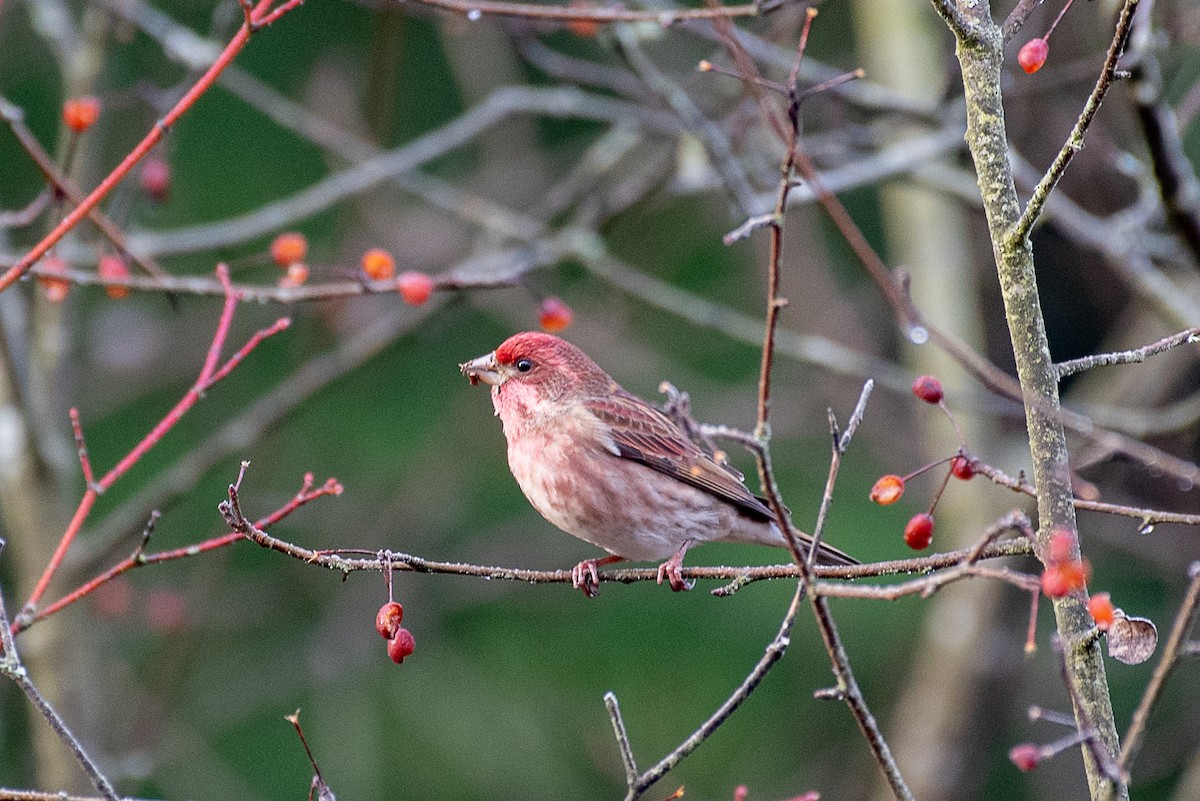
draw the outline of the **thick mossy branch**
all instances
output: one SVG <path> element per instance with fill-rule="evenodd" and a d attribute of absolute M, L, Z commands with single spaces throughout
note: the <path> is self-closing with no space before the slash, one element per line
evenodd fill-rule
<path fill-rule="evenodd" d="M 1039 514 L 1039 550 L 1043 549 L 1052 531 L 1065 529 L 1077 537 L 1069 474 L 1069 457 L 1059 413 L 1058 380 L 1049 349 L 1039 299 L 1032 248 L 1027 236 L 1011 236 L 1021 218 L 1021 207 L 1010 166 L 1001 85 L 1004 39 L 1002 29 L 991 19 L 987 4 L 976 0 L 959 0 L 955 19 L 948 18 L 942 2 L 933 2 L 957 36 L 956 53 L 961 65 L 967 111 L 967 142 L 974 161 L 993 248 L 1019 378 L 1025 397 L 1026 416 Z M 1058 634 L 1066 645 L 1066 668 L 1078 702 L 1074 711 L 1079 729 L 1095 728 L 1104 750 L 1115 760 L 1118 743 L 1102 656 L 1094 638 L 1084 637 L 1093 627 L 1081 593 L 1054 602 Z M 1092 798 L 1127 798 L 1125 787 L 1112 788 L 1088 748 L 1082 749 Z M 969 22 L 971 36 L 963 36 L 961 20 Z"/>

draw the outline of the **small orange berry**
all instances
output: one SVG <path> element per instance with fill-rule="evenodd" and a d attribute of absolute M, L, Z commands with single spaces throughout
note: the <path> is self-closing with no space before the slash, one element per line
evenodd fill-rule
<path fill-rule="evenodd" d="M 883 476 L 876 481 L 870 492 L 870 500 L 880 505 L 889 505 L 894 503 L 902 497 L 905 489 L 904 479 L 897 475 L 889 474 Z"/>
<path fill-rule="evenodd" d="M 1048 56 L 1048 41 L 1044 38 L 1038 38 L 1029 41 L 1022 46 L 1018 54 L 1018 63 L 1027 74 L 1031 74 L 1039 70 L 1045 62 Z"/>
<path fill-rule="evenodd" d="M 363 271 L 367 277 L 373 280 L 384 280 L 391 279 L 395 273 L 395 261 L 392 255 L 384 249 L 376 248 L 367 251 L 362 255 L 361 264 Z"/>
<path fill-rule="evenodd" d="M 573 320 L 573 310 L 559 298 L 551 296 L 544 299 L 540 304 L 539 319 L 541 328 L 548 333 L 558 333 L 569 327 Z"/>
<path fill-rule="evenodd" d="M 1115 611 L 1108 592 L 1100 592 L 1090 597 L 1088 606 L 1089 611 L 1099 631 L 1108 631 L 1115 619 Z"/>
<path fill-rule="evenodd" d="M 108 253 L 101 256 L 98 262 L 98 274 L 101 278 L 111 281 L 118 282 L 130 278 L 130 269 L 124 258 L 116 254 Z M 123 299 L 129 295 L 130 291 L 129 286 L 118 283 L 108 283 L 105 288 L 107 295 L 112 299 Z"/>
<path fill-rule="evenodd" d="M 921 513 L 913 516 L 905 527 L 904 536 L 906 544 L 914 550 L 922 550 L 931 544 L 934 526 L 934 520 L 931 514 Z"/>
<path fill-rule="evenodd" d="M 100 111 L 100 102 L 95 96 L 87 96 L 86 97 L 69 99 L 64 102 L 62 112 L 64 122 L 74 133 L 81 133 L 85 131 L 97 122 Z"/>
<path fill-rule="evenodd" d="M 409 305 L 420 306 L 427 302 L 433 293 L 435 286 L 434 280 L 425 273 L 417 271 L 406 271 L 399 276 L 396 281 L 396 288 L 404 302 Z"/>
<path fill-rule="evenodd" d="M 303 234 L 296 232 L 286 232 L 278 235 L 272 242 L 270 246 L 270 253 L 273 260 L 279 268 L 286 268 L 292 264 L 303 261 L 307 254 L 307 240 Z"/>
<path fill-rule="evenodd" d="M 57 256 L 47 256 L 41 262 L 41 268 L 42 274 L 37 279 L 44 292 L 45 297 L 51 302 L 56 303 L 64 301 L 70 289 L 70 282 L 65 277 L 68 272 L 67 263 Z"/>

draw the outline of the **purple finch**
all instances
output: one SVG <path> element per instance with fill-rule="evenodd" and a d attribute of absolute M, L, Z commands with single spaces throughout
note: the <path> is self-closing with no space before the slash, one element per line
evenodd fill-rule
<path fill-rule="evenodd" d="M 742 475 L 695 444 L 671 418 L 625 390 L 577 347 L 548 333 L 528 332 L 514 335 L 492 352 L 459 366 L 472 383 L 489 383 L 495 414 L 500 417 L 507 442 L 509 467 L 528 500 L 541 515 L 559 529 L 608 551 L 611 556 L 581 561 L 572 571 L 573 584 L 593 598 L 598 590 L 597 566 L 625 560 L 661 561 L 657 582 L 666 578 L 675 591 L 689 587 L 681 576 L 682 559 L 690 546 L 710 540 L 787 546 L 768 506 L 745 487 Z M 822 542 L 817 559 L 827 564 L 857 564 L 853 558 Z M 794 531 L 803 546 L 812 543 L 808 535 Z"/>

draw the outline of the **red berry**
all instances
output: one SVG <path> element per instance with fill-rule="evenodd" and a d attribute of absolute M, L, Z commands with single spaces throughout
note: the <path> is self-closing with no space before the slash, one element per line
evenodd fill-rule
<path fill-rule="evenodd" d="M 126 262 L 121 256 L 109 253 L 101 256 L 98 262 L 98 274 L 101 278 L 111 281 L 121 281 L 130 277 L 130 271 Z M 123 299 L 129 295 L 130 291 L 128 286 L 117 283 L 105 285 L 107 296 L 113 299 Z"/>
<path fill-rule="evenodd" d="M 1089 600 L 1088 609 L 1098 629 L 1102 631 L 1108 631 L 1115 619 L 1115 611 L 1109 593 L 1103 592 L 1094 594 Z"/>
<path fill-rule="evenodd" d="M 159 203 L 166 202 L 171 186 L 171 172 L 168 163 L 160 158 L 150 158 L 144 163 L 140 176 L 140 183 L 142 188 L 152 200 Z"/>
<path fill-rule="evenodd" d="M 376 622 L 376 628 L 379 634 L 386 639 L 391 639 L 397 635 L 403 616 L 403 606 L 393 600 L 382 605 L 377 613 Z"/>
<path fill-rule="evenodd" d="M 427 273 L 416 271 L 406 271 L 399 276 L 396 281 L 396 288 L 405 304 L 420 306 L 427 302 L 435 289 L 435 282 Z"/>
<path fill-rule="evenodd" d="M 396 631 L 395 636 L 389 639 L 387 645 L 387 651 L 389 656 L 395 663 L 399 664 L 403 662 L 405 658 L 413 653 L 415 648 L 415 641 L 410 631 L 402 627 Z"/>
<path fill-rule="evenodd" d="M 42 273 L 37 280 L 43 289 L 46 299 L 53 303 L 62 302 L 66 297 L 70 288 L 70 281 L 63 277 L 56 276 L 67 276 L 68 270 L 67 263 L 57 256 L 47 256 L 41 262 Z"/>
<path fill-rule="evenodd" d="M 932 538 L 934 526 L 934 520 L 931 514 L 925 513 L 919 513 L 911 518 L 905 527 L 904 536 L 906 544 L 914 550 L 922 550 L 930 545 Z"/>
<path fill-rule="evenodd" d="M 286 268 L 295 263 L 304 261 L 307 254 L 307 241 L 303 234 L 296 232 L 286 232 L 278 235 L 272 242 L 270 246 L 270 253 L 275 264 L 281 268 Z"/>
<path fill-rule="evenodd" d="M 1039 70 L 1046 61 L 1048 54 L 1048 41 L 1044 38 L 1037 38 L 1029 41 L 1022 46 L 1018 54 L 1018 63 L 1027 74 L 1031 74 Z"/>
<path fill-rule="evenodd" d="M 1089 565 L 1085 561 L 1052 564 L 1043 571 L 1041 580 L 1043 592 L 1050 598 L 1061 598 L 1073 592 L 1081 590 L 1085 587 L 1090 571 Z"/>
<path fill-rule="evenodd" d="M 395 273 L 395 260 L 389 252 L 383 249 L 375 248 L 365 252 L 361 258 L 361 265 L 364 273 L 373 280 L 382 280 L 391 279 Z"/>
<path fill-rule="evenodd" d="M 1050 598 L 1059 598 L 1064 597 L 1070 593 L 1070 588 L 1066 577 L 1059 566 L 1049 566 L 1043 572 L 1041 578 L 1042 591 Z"/>
<path fill-rule="evenodd" d="M 912 392 L 918 398 L 930 404 L 936 404 L 942 401 L 944 395 L 943 388 L 939 380 L 935 377 L 926 375 L 918 377 L 912 384 Z"/>
<path fill-rule="evenodd" d="M 976 472 L 969 459 L 961 455 L 953 458 L 950 465 L 951 473 L 957 478 L 965 481 L 971 479 L 975 476 Z"/>
<path fill-rule="evenodd" d="M 570 307 L 557 297 L 551 296 L 544 299 L 540 304 L 539 319 L 541 328 L 548 333 L 557 333 L 567 328 L 573 320 L 573 312 Z"/>
<path fill-rule="evenodd" d="M 82 133 L 95 124 L 98 119 L 100 111 L 100 103 L 98 99 L 92 96 L 70 99 L 64 102 L 62 112 L 64 122 L 74 133 Z"/>
<path fill-rule="evenodd" d="M 902 477 L 892 474 L 882 476 L 876 481 L 870 492 L 870 500 L 880 505 L 889 505 L 894 503 L 902 497 L 905 489 L 905 482 Z"/>
<path fill-rule="evenodd" d="M 1041 748 L 1031 743 L 1025 743 L 1014 746 L 1009 752 L 1009 758 L 1020 771 L 1027 772 L 1032 770 L 1037 766 L 1041 759 Z"/>

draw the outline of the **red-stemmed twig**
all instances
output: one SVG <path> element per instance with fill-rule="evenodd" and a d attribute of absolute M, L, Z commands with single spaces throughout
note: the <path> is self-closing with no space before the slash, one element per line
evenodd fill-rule
<path fill-rule="evenodd" d="M 287 328 L 290 324 L 289 318 L 281 318 L 272 325 L 257 332 L 222 365 L 218 366 L 221 351 L 227 338 L 235 309 L 240 298 L 230 282 L 227 266 L 218 265 L 217 273 L 226 291 L 224 306 L 203 367 L 195 383 L 173 408 L 112 468 L 98 480 L 94 480 L 92 469 L 83 440 L 82 429 L 78 424 L 78 412 L 73 410 L 72 417 L 75 428 L 82 470 L 87 482 L 85 491 L 47 566 L 13 625 L 18 626 L 27 625 L 98 497 L 145 455 L 214 384 L 229 374 L 262 340 Z"/>
<path fill-rule="evenodd" d="M 127 572 L 139 567 L 196 556 L 223 548 L 244 538 L 241 532 L 233 531 L 187 546 L 146 554 L 145 549 L 158 513 L 154 512 L 140 543 L 129 556 L 60 598 L 40 609 L 22 624 L 14 625 L 14 633 L 18 633 L 39 621 L 49 617 L 85 597 L 106 583 Z M 343 487 L 335 478 L 329 478 L 319 486 L 314 485 L 314 475 L 310 472 L 305 474 L 301 489 L 287 503 L 254 523 L 257 528 L 269 527 L 288 516 L 304 505 L 320 497 L 341 494 Z"/>
<path fill-rule="evenodd" d="M 106 195 L 131 172 L 133 168 L 158 143 L 181 116 L 212 86 L 216 79 L 249 41 L 252 33 L 268 21 L 278 19 L 278 14 L 269 13 L 274 0 L 259 0 L 252 8 L 243 0 L 247 20 L 212 64 L 197 81 L 110 173 L 60 222 L 16 264 L 0 276 L 0 292 L 4 291 L 40 259 L 76 225 L 89 214 Z M 294 8 L 300 0 L 290 0 L 276 11 L 281 12 Z"/>

